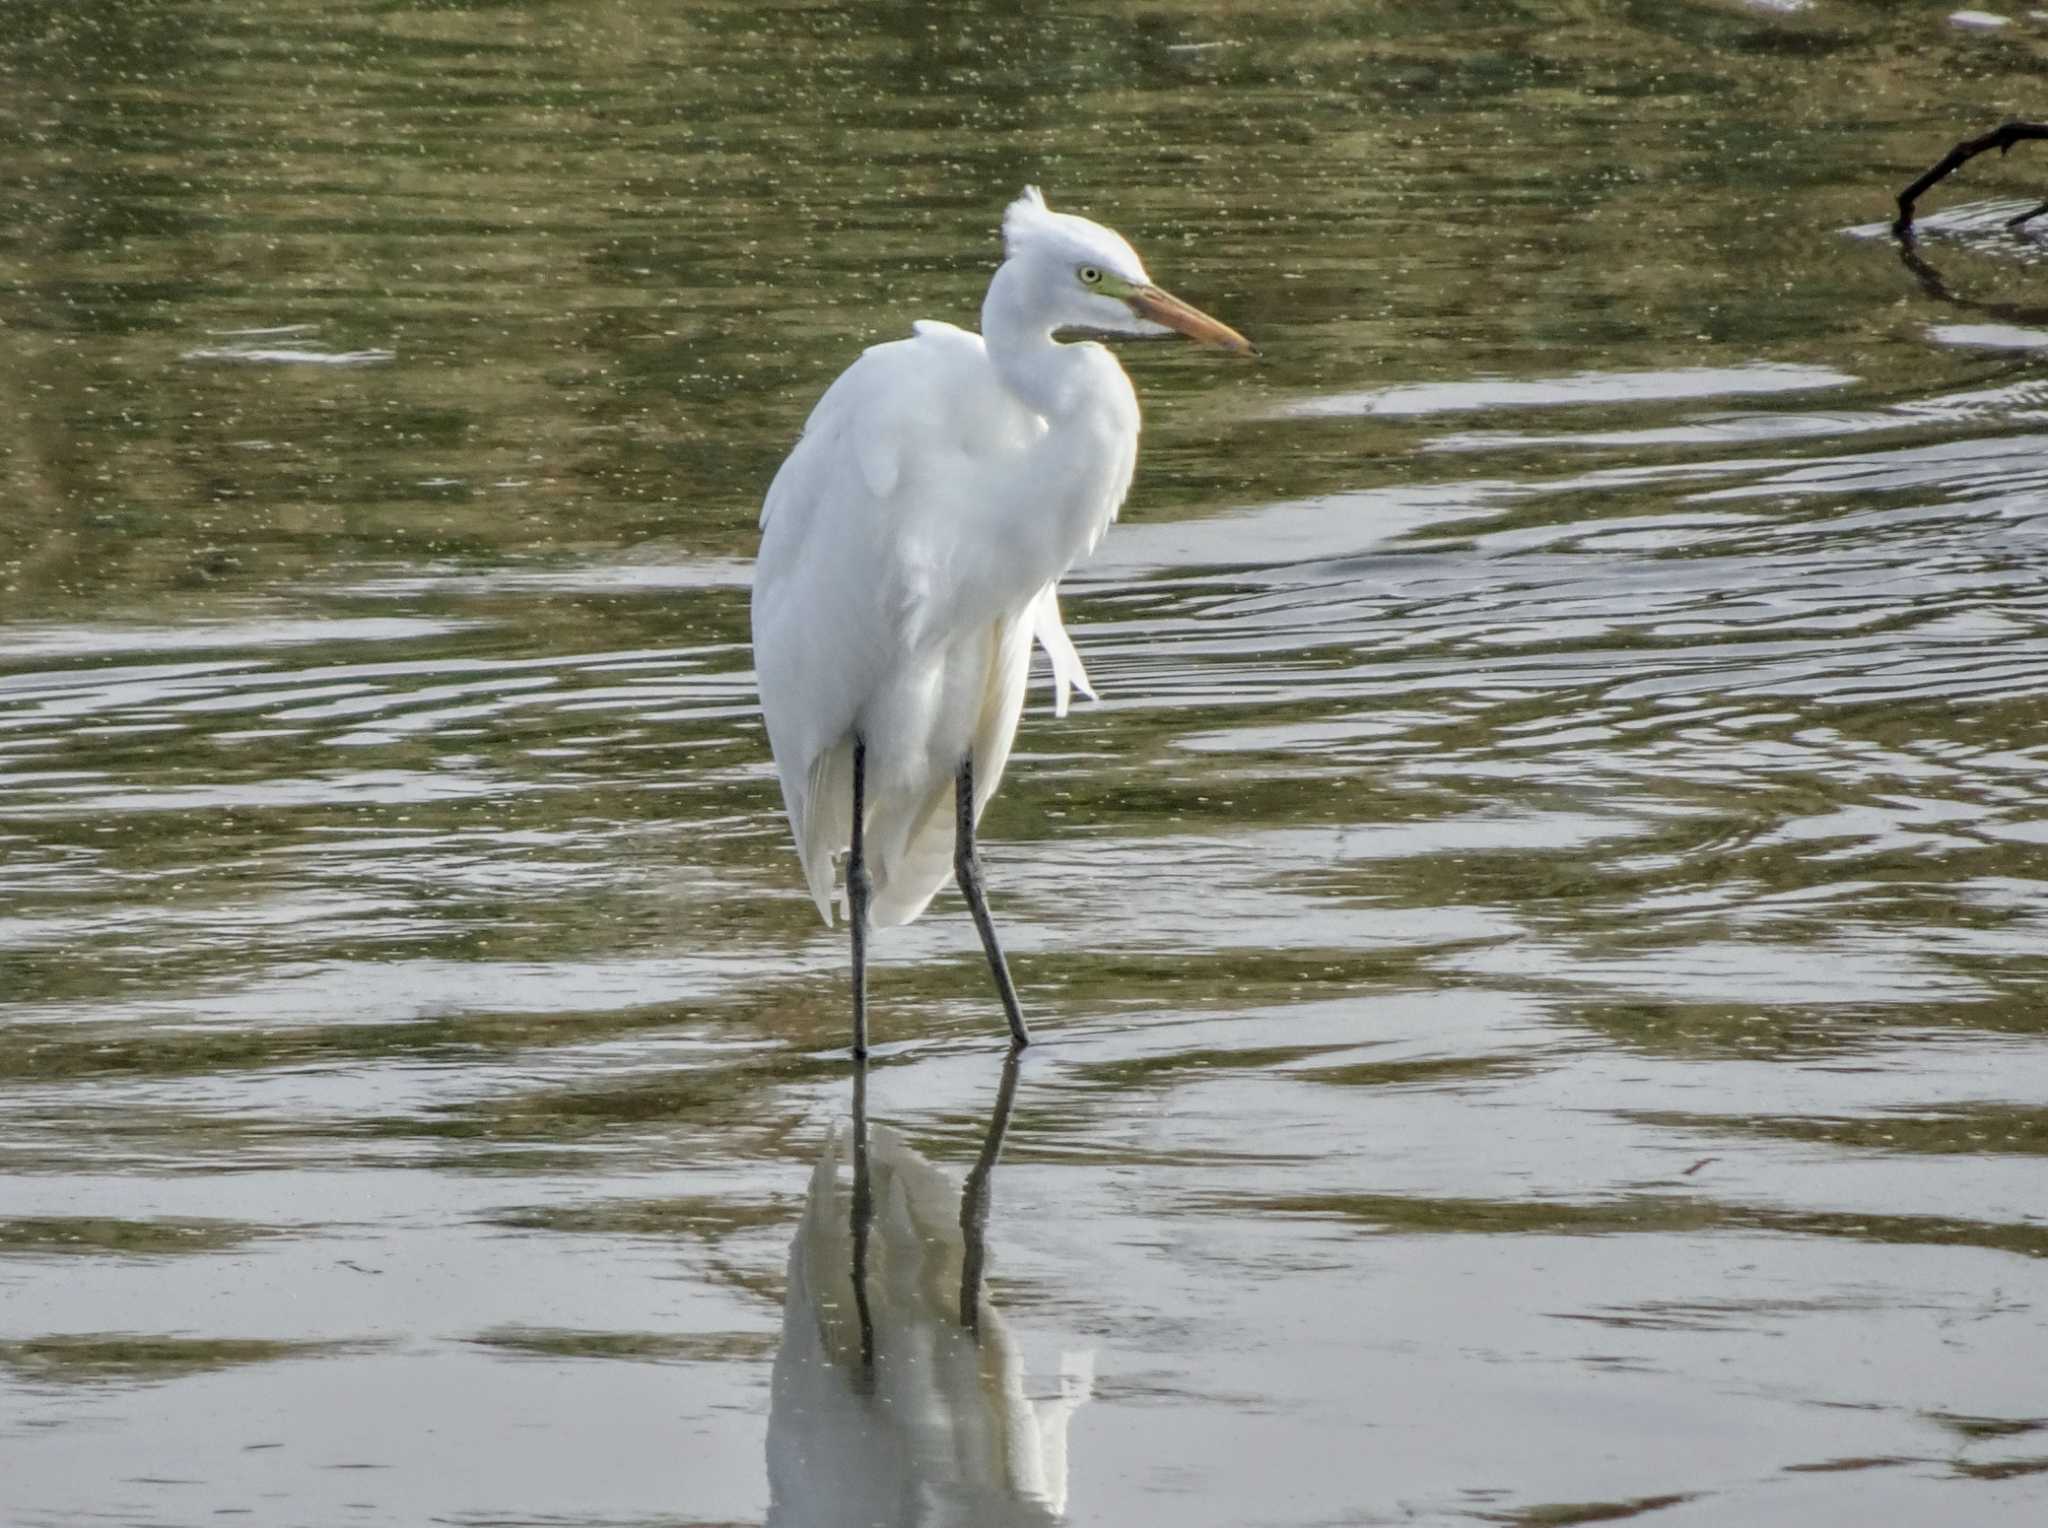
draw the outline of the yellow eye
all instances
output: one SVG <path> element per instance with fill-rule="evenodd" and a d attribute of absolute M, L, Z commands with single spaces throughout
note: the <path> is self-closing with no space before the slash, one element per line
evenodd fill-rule
<path fill-rule="evenodd" d="M 1092 286 L 1099 285 L 1104 275 L 1101 270 L 1092 266 L 1079 267 L 1078 274 L 1080 281 L 1084 284 Z"/>

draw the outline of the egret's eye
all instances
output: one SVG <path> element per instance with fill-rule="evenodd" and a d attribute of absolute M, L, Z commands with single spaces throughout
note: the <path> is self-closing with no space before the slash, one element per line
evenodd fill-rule
<path fill-rule="evenodd" d="M 1101 270 L 1093 266 L 1081 266 L 1078 271 L 1079 280 L 1084 284 L 1091 286 L 1099 285 L 1104 277 Z"/>

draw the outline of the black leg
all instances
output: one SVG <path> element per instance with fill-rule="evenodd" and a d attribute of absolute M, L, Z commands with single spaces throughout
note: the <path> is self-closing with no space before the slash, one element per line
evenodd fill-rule
<path fill-rule="evenodd" d="M 960 1217 L 963 1240 L 963 1258 L 960 1297 L 960 1320 L 963 1328 L 979 1339 L 979 1300 L 986 1264 L 986 1232 L 990 1206 L 990 1179 L 1000 1154 L 1013 1107 L 1019 1074 L 1019 1053 L 1014 1049 L 1006 1056 L 999 1092 L 979 1158 L 967 1177 L 963 1190 Z"/>
<path fill-rule="evenodd" d="M 974 918 L 1011 1031 L 1013 1048 L 1022 1048 L 1031 1042 L 981 884 L 980 870 L 975 851 L 973 767 L 971 755 L 961 763 L 956 782 L 956 836 L 955 867 L 957 880 Z"/>
<path fill-rule="evenodd" d="M 853 1056 L 863 1058 L 867 1055 L 866 951 L 871 880 L 864 859 L 863 840 L 865 744 L 858 736 L 854 742 L 852 797 L 852 829 L 846 873 L 852 956 Z"/>

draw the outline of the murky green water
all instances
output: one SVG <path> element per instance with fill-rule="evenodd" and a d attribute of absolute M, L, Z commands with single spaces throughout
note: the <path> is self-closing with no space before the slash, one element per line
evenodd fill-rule
<path fill-rule="evenodd" d="M 10 1523 L 1091 1524 L 2036 1524 L 2048 1506 L 2048 379 L 2048 246 L 1996 228 L 2048 182 L 2048 154 L 1979 163 L 1933 196 L 1915 269 L 1879 233 L 1894 190 L 1959 135 L 2041 108 L 2048 25 L 1957 26 L 1939 4 L 1650 0 L 1249 6 L 21 1 L 0 20 L 0 1140 L 0 1517 Z M 1130 346 L 1149 427 L 1134 500 L 1065 603 L 1103 700 L 1057 723 L 1039 693 L 986 833 L 993 891 L 1038 1032 L 1004 1108 L 1000 1017 L 958 902 L 878 941 L 877 1037 L 855 1130 L 841 942 L 818 927 L 786 841 L 747 668 L 746 583 L 758 497 L 816 393 L 862 344 L 977 308 L 1002 203 L 1026 180 L 1131 234 L 1161 279 L 1259 339 L 1262 365 Z"/>

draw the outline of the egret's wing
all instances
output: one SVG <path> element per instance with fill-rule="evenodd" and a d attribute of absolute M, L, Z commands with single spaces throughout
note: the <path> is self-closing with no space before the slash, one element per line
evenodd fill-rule
<path fill-rule="evenodd" d="M 1069 709 L 1070 692 L 1076 689 L 1090 700 L 1098 699 L 1074 645 L 1064 628 L 1058 603 L 1056 583 L 1049 583 L 1040 592 L 1031 607 L 1031 634 L 1045 650 L 1051 664 L 1055 686 L 1055 716 L 1064 717 Z"/>
<path fill-rule="evenodd" d="M 848 844 L 851 825 L 851 730 L 857 706 L 884 673 L 894 638 L 882 603 L 891 574 L 881 537 L 898 475 L 893 457 L 866 424 L 875 398 L 886 392 L 892 367 L 878 346 L 841 375 L 814 408 L 801 437 L 778 471 L 764 500 L 752 606 L 754 657 L 764 716 L 792 832 L 812 896 L 828 926 L 833 920 L 833 856 Z"/>
<path fill-rule="evenodd" d="M 1034 637 L 1048 648 L 1062 714 L 1073 689 L 1094 693 L 1060 618 L 1054 584 L 1103 532 L 1129 484 L 1138 428 L 1135 398 L 1115 359 L 1099 346 L 1069 346 L 1067 390 L 1084 400 L 1091 425 L 1058 433 L 1000 379 L 980 338 L 949 325 L 921 322 L 914 338 L 871 348 L 828 389 L 765 497 L 753 603 L 755 666 L 771 748 L 809 889 L 826 923 L 833 921 L 834 860 L 850 843 L 853 739 L 857 729 L 869 738 L 865 835 L 878 925 L 914 919 L 952 874 L 953 813 L 947 807 L 960 757 L 972 750 L 977 817 L 1000 781 L 1018 722 Z"/>
<path fill-rule="evenodd" d="M 754 656 L 763 712 L 793 834 L 811 893 L 828 925 L 833 919 L 834 859 L 850 842 L 852 733 L 861 710 L 927 645 L 925 629 L 945 608 L 936 594 L 948 571 L 959 530 L 945 486 L 962 478 L 959 441 L 986 443 L 1004 427 L 1002 416 L 988 417 L 991 382 L 980 338 L 944 324 L 921 323 L 915 338 L 870 348 L 827 389 L 765 496 L 753 599 Z"/>

